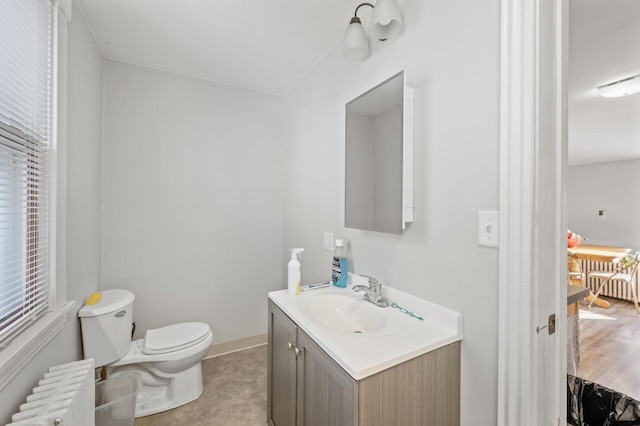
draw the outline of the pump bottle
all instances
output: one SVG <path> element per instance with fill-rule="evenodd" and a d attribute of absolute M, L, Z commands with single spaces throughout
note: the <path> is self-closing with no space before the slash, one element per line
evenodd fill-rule
<path fill-rule="evenodd" d="M 299 261 L 299 254 L 305 250 L 302 248 L 290 248 L 291 255 L 291 259 L 288 263 L 288 294 L 293 296 L 301 294 L 300 293 L 301 273 L 300 269 L 301 265 Z"/>

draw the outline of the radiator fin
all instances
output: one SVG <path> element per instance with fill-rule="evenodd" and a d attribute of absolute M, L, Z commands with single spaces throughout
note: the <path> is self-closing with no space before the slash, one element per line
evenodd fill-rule
<path fill-rule="evenodd" d="M 94 359 L 88 359 L 51 367 L 30 395 L 26 398 L 26 402 L 20 406 L 20 411 L 12 416 L 12 422 L 6 426 L 24 426 L 28 425 L 35 426 L 95 426 L 95 410 Z"/>

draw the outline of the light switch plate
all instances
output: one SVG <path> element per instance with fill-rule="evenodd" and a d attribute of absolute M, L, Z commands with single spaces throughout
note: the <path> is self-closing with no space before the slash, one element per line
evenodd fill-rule
<path fill-rule="evenodd" d="M 499 247 L 499 212 L 494 210 L 480 210 L 478 213 L 478 245 L 486 247 Z"/>
<path fill-rule="evenodd" d="M 329 232 L 324 232 L 324 239 L 323 246 L 324 250 L 331 251 L 335 250 L 334 249 L 334 245 L 333 234 Z"/>

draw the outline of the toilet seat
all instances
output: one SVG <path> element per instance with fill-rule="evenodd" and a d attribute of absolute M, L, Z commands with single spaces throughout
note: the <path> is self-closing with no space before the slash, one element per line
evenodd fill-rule
<path fill-rule="evenodd" d="M 147 330 L 144 341 L 143 353 L 149 355 L 163 354 L 180 350 L 196 345 L 209 337 L 210 331 L 208 324 L 197 322 L 187 322 L 167 326 L 156 329 Z"/>

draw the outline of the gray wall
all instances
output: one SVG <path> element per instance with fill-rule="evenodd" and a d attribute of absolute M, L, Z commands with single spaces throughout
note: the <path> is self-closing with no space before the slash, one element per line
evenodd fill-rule
<path fill-rule="evenodd" d="M 490 426 L 497 424 L 498 294 L 498 250 L 477 246 L 477 209 L 498 209 L 499 175 L 499 33 L 499 1 L 473 2 L 464 0 L 433 2 L 406 2 L 402 3 L 405 26 L 403 33 L 385 42 L 372 41 L 372 55 L 362 61 L 351 61 L 341 57 L 339 45 L 329 52 L 285 99 L 287 124 L 283 254 L 289 247 L 305 247 L 302 262 L 302 281 L 307 282 L 329 279 L 331 253 L 322 249 L 323 230 L 350 240 L 355 272 L 374 275 L 385 283 L 460 312 L 464 318 L 464 339 L 462 343 L 462 379 L 461 412 L 463 425 Z M 344 131 L 346 103 L 404 68 L 408 85 L 415 88 L 415 221 L 402 236 L 344 229 Z"/>
<path fill-rule="evenodd" d="M 266 333 L 267 291 L 282 288 L 282 182 L 284 161 L 281 98 L 118 62 L 105 60 L 104 150 L 103 155 L 103 288 L 129 288 L 136 296 L 134 318 L 137 326 L 136 337 L 142 337 L 145 330 L 183 321 L 201 321 L 209 323 L 214 335 L 214 344 Z"/>
<path fill-rule="evenodd" d="M 68 109 L 67 174 L 67 257 L 67 298 L 77 302 L 64 328 L 0 393 L 0 424 L 8 423 L 11 416 L 50 366 L 81 358 L 82 352 L 79 324 L 76 315 L 86 296 L 99 289 L 100 275 L 101 170 L 102 96 L 102 56 L 97 47 L 83 17 L 74 3 L 74 16 L 69 25 L 68 41 Z"/>
<path fill-rule="evenodd" d="M 588 239 L 588 243 L 626 247 L 636 250 L 640 250 L 640 222 L 638 218 L 640 210 L 640 198 L 637 187 L 640 182 L 640 159 L 632 160 L 601 163 L 569 167 L 567 192 L 569 229 Z M 606 219 L 598 219 L 598 210 L 606 210 Z"/>

